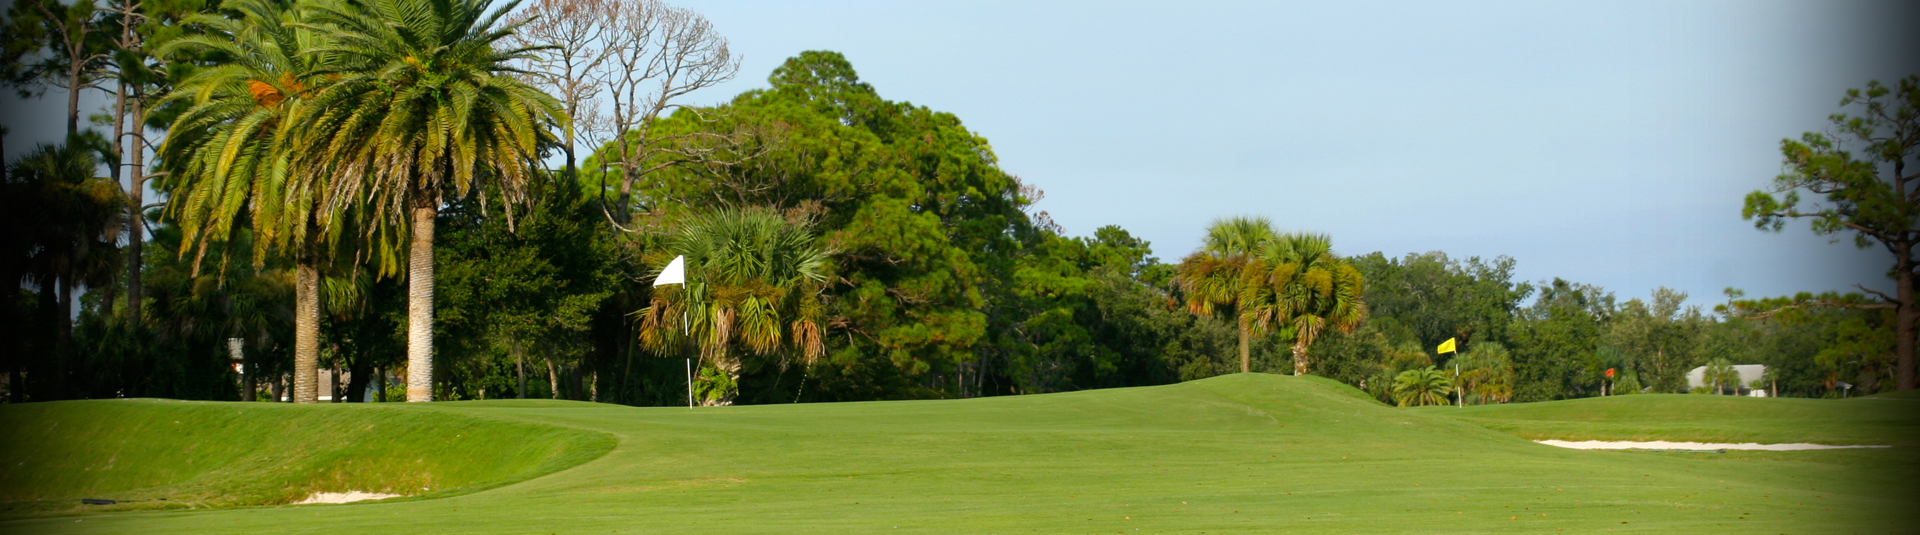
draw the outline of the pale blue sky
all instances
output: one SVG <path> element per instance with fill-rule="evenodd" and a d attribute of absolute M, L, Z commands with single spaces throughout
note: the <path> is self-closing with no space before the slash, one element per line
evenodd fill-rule
<path fill-rule="evenodd" d="M 1828 243 L 1796 224 L 1783 234 L 1761 233 L 1739 218 L 1741 197 L 1779 173 L 1778 140 L 1822 127 L 1846 88 L 1920 72 L 1911 16 L 1891 3 L 1777 2 L 1529 2 L 1151 3 L 977 2 L 965 3 L 679 1 L 711 19 L 745 61 L 737 79 L 687 101 L 707 104 L 765 84 L 765 76 L 786 57 L 815 48 L 842 52 L 882 96 L 954 113 L 992 143 L 1003 168 L 1048 192 L 1038 206 L 1076 236 L 1113 223 L 1151 241 L 1164 262 L 1190 253 L 1210 219 L 1241 214 L 1269 215 L 1283 229 L 1328 232 L 1341 253 L 1445 251 L 1456 256 L 1513 256 L 1526 281 L 1560 277 L 1603 286 L 1629 299 L 1664 285 L 1690 292 L 1696 304 L 1712 305 L 1729 285 L 1756 295 L 1847 289 L 1855 282 L 1885 288 L 1886 252 Z M 46 127 L 14 126 L 7 153 L 19 152 L 32 131 L 58 134 L 58 101 L 21 104 L 5 98 L 9 126 L 20 118 Z"/>

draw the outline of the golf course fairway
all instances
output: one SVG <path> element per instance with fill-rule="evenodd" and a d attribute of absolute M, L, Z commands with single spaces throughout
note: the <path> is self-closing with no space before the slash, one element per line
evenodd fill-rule
<path fill-rule="evenodd" d="M 695 408 L 644 408 L 546 401 L 291 406 L 263 404 L 109 400 L 0 406 L 7 463 L 65 459 L 57 472 L 12 466 L 0 471 L 0 485 L 13 485 L 0 516 L 0 533 L 410 533 L 549 534 L 728 533 L 1920 533 L 1919 400 L 1898 398 L 1838 401 L 1654 395 L 1484 407 L 1403 409 L 1385 406 L 1338 382 L 1315 377 L 1239 374 L 1164 386 L 972 399 Z M 1532 443 L 1529 438 L 1799 442 L 1888 445 L 1892 448 L 1783 452 L 1678 453 L 1570 450 Z M 422 476 L 412 465 L 436 465 L 435 477 L 460 481 L 390 500 L 334 505 L 246 505 L 289 502 L 310 491 L 405 489 Z M 284 450 L 289 440 L 285 433 L 327 455 L 322 466 L 296 455 L 250 451 L 242 445 Z M 168 447 L 111 446 L 119 433 L 174 434 Z M 167 502 L 77 507 L 81 497 L 170 498 Z M 223 444 L 206 458 L 178 453 L 181 444 Z M 54 429 L 93 429 L 81 446 Z M 197 415 L 199 424 L 172 429 L 173 413 Z M 189 460 L 203 464 L 233 460 L 217 469 L 182 469 Z M 49 455 L 52 448 L 84 449 L 84 455 Z M 222 501 L 223 485 L 248 498 Z"/>

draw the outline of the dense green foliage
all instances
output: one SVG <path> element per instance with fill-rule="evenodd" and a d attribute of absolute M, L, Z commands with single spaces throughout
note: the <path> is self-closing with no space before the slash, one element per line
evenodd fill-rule
<path fill-rule="evenodd" d="M 126 201 L 112 182 L 92 173 L 105 146 L 97 136 L 72 135 L 62 144 L 37 146 L 0 169 L 0 208 L 9 230 L 0 241 L 5 248 L 0 274 L 10 281 L 0 335 L 9 346 L 0 350 L 9 373 L 9 402 L 21 402 L 30 394 L 39 399 L 59 399 L 94 394 L 73 375 L 92 370 L 76 355 L 72 318 L 62 310 L 71 310 L 76 293 L 87 286 L 111 280 L 120 257 L 115 242 L 125 223 L 120 210 Z M 53 379 L 21 384 L 25 374 Z M 38 290 L 31 292 L 15 290 L 22 283 L 32 283 Z"/>
<path fill-rule="evenodd" d="M 592 380 L 577 373 L 591 353 L 590 336 L 593 317 L 619 281 L 616 273 L 604 269 L 617 258 L 611 236 L 595 218 L 600 214 L 565 178 L 546 173 L 527 187 L 544 200 L 509 219 L 496 207 L 490 211 L 479 198 L 465 199 L 440 213 L 435 253 L 440 264 L 436 292 L 436 373 L 444 391 L 438 399 L 478 399 L 516 397 L 591 398 Z M 397 284 L 385 294 L 390 305 L 376 308 L 391 316 L 382 331 L 390 364 L 397 365 L 403 320 Z M 562 372 L 560 376 L 584 379 L 586 384 L 541 379 L 526 387 L 522 367 L 531 367 L 539 378 L 549 369 Z"/>
<path fill-rule="evenodd" d="M 738 381 L 742 402 L 908 398 L 1030 393 L 1169 382 L 1216 373 L 1207 352 L 1219 346 L 1188 326 L 1205 322 L 1174 317 L 1163 307 L 1166 275 L 1145 244 L 1116 227 L 1103 228 L 1092 238 L 1066 238 L 1026 209 L 1040 193 L 1000 170 L 985 139 L 965 128 L 955 116 L 882 98 L 836 53 L 808 51 L 773 72 L 770 89 L 749 92 L 720 107 L 676 113 L 655 130 L 666 134 L 706 132 L 745 140 L 714 149 L 754 157 L 732 165 L 686 163 L 654 174 L 635 196 L 638 230 L 630 243 L 636 255 L 659 267 L 675 254 L 670 237 L 700 213 L 752 205 L 812 223 L 832 261 L 820 299 L 823 357 L 777 366 L 745 366 Z M 614 197 L 604 150 L 587 161 L 582 182 L 604 198 Z M 659 379 L 653 388 L 637 385 L 621 390 L 639 398 L 674 399 L 647 390 L 685 388 Z M 655 343 L 643 358 L 681 356 L 680 348 Z M 678 324 L 674 314 L 664 314 L 660 324 Z"/>

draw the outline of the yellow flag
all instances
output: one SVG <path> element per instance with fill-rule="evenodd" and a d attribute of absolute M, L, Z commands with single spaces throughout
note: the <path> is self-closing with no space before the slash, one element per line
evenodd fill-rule
<path fill-rule="evenodd" d="M 1454 338 L 1450 338 L 1438 346 L 1436 352 L 1439 354 L 1452 353 L 1456 351 L 1456 341 Z"/>

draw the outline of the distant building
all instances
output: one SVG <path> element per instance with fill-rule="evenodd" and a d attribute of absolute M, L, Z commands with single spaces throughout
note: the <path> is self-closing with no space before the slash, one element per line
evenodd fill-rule
<path fill-rule="evenodd" d="M 1742 395 L 1749 395 L 1751 390 L 1750 386 L 1764 377 L 1766 366 L 1757 364 L 1732 366 L 1740 378 L 1740 385 L 1728 385 L 1732 391 L 1727 394 Z M 1696 388 L 1714 388 L 1704 382 L 1706 366 L 1701 366 L 1688 371 L 1686 376 L 1689 390 Z"/>

